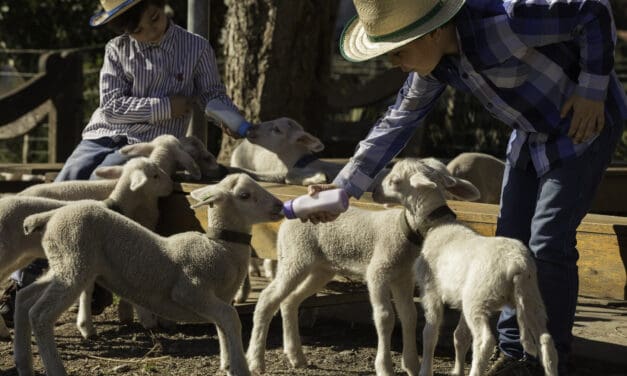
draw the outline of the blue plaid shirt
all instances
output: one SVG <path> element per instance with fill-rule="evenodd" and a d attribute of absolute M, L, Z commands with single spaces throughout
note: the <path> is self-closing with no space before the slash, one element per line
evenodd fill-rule
<path fill-rule="evenodd" d="M 342 187 L 353 197 L 360 197 L 370 185 L 375 175 L 401 151 L 448 84 L 460 90 L 472 93 L 493 116 L 513 128 L 507 150 L 507 158 L 515 166 L 524 167 L 531 161 L 539 177 L 562 162 L 580 155 L 594 140 L 575 145 L 567 135 L 572 117 L 560 118 L 560 110 L 564 102 L 575 93 L 586 98 L 606 101 L 606 126 L 623 126 L 611 123 L 607 110 L 618 111 L 622 119 L 627 119 L 627 97 L 613 69 L 616 34 L 609 3 L 605 0 L 468 0 L 455 19 L 460 54 L 443 58 L 431 74 L 425 77 L 412 72 L 399 92 L 395 103 L 375 125 L 365 140 L 361 141 L 355 155 L 333 182 Z"/>

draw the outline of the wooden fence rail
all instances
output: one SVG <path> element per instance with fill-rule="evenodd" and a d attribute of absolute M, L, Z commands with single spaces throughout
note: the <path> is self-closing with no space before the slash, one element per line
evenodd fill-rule
<path fill-rule="evenodd" d="M 55 52 L 42 55 L 39 61 L 39 73 L 22 85 L 7 93 L 0 95 L 0 139 L 10 139 L 24 136 L 33 130 L 47 117 L 49 125 L 48 138 L 48 162 L 54 163 L 65 160 L 79 141 L 83 118 L 82 110 L 83 106 L 83 88 L 82 59 L 79 52 Z"/>

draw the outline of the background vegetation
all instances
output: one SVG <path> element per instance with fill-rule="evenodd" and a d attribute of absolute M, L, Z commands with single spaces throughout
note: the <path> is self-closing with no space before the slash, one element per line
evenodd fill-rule
<path fill-rule="evenodd" d="M 103 44 L 115 35 L 106 28 L 91 28 L 88 23 L 89 18 L 98 8 L 98 2 L 94 0 L 0 0 L 0 66 L 13 65 L 18 72 L 36 73 L 40 50 L 75 49 L 82 51 L 84 62 L 84 104 L 85 124 L 98 104 L 98 72 L 102 62 Z M 450 89 L 446 91 L 437 107 L 429 117 L 425 126 L 415 137 L 404 155 L 450 158 L 463 151 L 482 151 L 503 158 L 510 129 L 492 118 L 475 99 Z M 340 90 L 344 83 L 362 83 L 387 66 L 385 62 L 375 61 L 361 65 L 359 73 L 338 68 L 345 65 L 332 65 L 334 81 L 329 90 Z M 212 0 L 211 5 L 211 40 L 221 62 L 221 35 L 226 7 L 224 1 Z M 0 163 L 21 161 L 23 140 L 0 141 Z M 377 104 L 346 115 L 371 124 L 382 114 L 392 98 Z M 186 25 L 187 0 L 170 1 L 176 23 Z M 627 29 L 627 7 L 623 0 L 613 0 L 618 28 Z M 339 152 L 330 148 L 327 156 L 340 157 L 350 156 L 353 151 L 354 147 L 345 147 Z M 627 160 L 627 136 L 617 151 L 615 160 Z M 45 154 L 31 156 L 29 162 L 45 162 Z M 617 59 L 625 61 L 627 57 L 622 55 L 627 47 L 619 47 Z M 45 126 L 38 130 L 42 138 L 46 133 Z M 351 85 L 347 84 L 343 89 L 351 91 Z M 333 60 L 342 59 L 336 54 Z M 325 134 L 318 131 L 313 129 L 313 133 Z"/>

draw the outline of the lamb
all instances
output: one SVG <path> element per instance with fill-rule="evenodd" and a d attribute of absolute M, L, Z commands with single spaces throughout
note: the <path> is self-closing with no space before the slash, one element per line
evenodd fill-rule
<path fill-rule="evenodd" d="M 500 204 L 501 188 L 505 166 L 504 162 L 490 155 L 482 153 L 470 152 L 460 154 L 449 162 L 446 166 L 451 175 L 457 177 L 470 181 L 479 189 L 481 196 L 477 202 L 496 204 Z"/>
<path fill-rule="evenodd" d="M 153 162 L 146 158 L 135 158 L 123 166 L 100 168 L 98 173 L 110 178 L 119 178 L 118 183 L 110 194 L 102 203 L 138 220 L 147 226 L 155 227 L 158 216 L 157 198 L 169 195 L 172 190 L 172 182 L 168 175 Z M 0 199 L 0 278 L 6 278 L 10 272 L 25 266 L 37 258 L 45 258 L 39 236 L 24 237 L 21 224 L 26 217 L 32 214 L 57 208 L 68 204 L 68 202 L 44 198 L 16 195 Z M 90 304 L 91 288 L 81 299 L 77 321 L 77 325 L 83 337 L 88 338 L 95 334 L 91 320 Z M 10 334 L 3 320 L 0 319 L 0 338 L 10 338 Z"/>
<path fill-rule="evenodd" d="M 277 239 L 278 267 L 276 277 L 261 293 L 253 316 L 253 326 L 247 357 L 252 370 L 264 371 L 264 350 L 270 320 L 280 306 L 283 323 L 284 350 L 293 367 L 303 367 L 306 363 L 298 332 L 298 307 L 303 300 L 320 289 L 337 274 L 364 278 L 367 284 L 378 336 L 378 345 L 375 367 L 377 375 L 394 375 L 390 347 L 390 342 L 394 321 L 394 314 L 390 294 L 393 298 L 402 325 L 403 341 L 402 368 L 410 375 L 417 375 L 419 365 L 415 336 L 417 314 L 413 300 L 414 284 L 413 264 L 418 255 L 420 246 L 410 229 L 430 219 L 414 214 L 420 200 L 410 190 L 404 203 L 404 209 L 373 211 L 351 208 L 332 222 L 315 225 L 298 221 L 286 221 L 280 226 Z M 460 188 L 454 192 L 460 199 L 473 199 L 479 194 L 470 183 L 460 180 Z M 378 188 L 373 193 L 376 200 Z M 395 184 L 405 184 L 404 180 Z"/>
<path fill-rule="evenodd" d="M 528 248 L 518 240 L 501 237 L 483 237 L 451 215 L 435 220 L 422 221 L 417 228 L 424 241 L 416 268 L 417 282 L 421 290 L 421 302 L 424 309 L 426 322 L 423 332 L 423 361 L 420 372 L 421 376 L 432 375 L 433 355 L 445 304 L 463 311 L 454 334 L 456 358 L 452 375 L 463 375 L 465 356 L 472 340 L 473 349 L 470 376 L 479 376 L 483 374 L 495 343 L 489 325 L 489 314 L 499 310 L 506 304 L 516 307 L 521 335 L 521 342 L 526 353 L 540 357 L 546 375 L 557 375 L 557 357 L 555 347 L 546 327 L 547 318 L 545 308 L 537 284 L 535 263 Z M 414 215 L 419 218 L 429 218 L 430 213 L 448 209 L 443 190 L 453 192 L 460 188 L 460 179 L 432 168 L 419 162 L 409 160 L 397 164 L 383 182 L 381 191 L 377 191 L 376 200 L 408 206 L 408 200 L 414 203 Z"/>
<path fill-rule="evenodd" d="M 320 140 L 304 130 L 302 126 L 294 120 L 289 118 L 280 118 L 272 121 L 264 122 L 253 128 L 248 132 L 247 138 L 234 149 L 230 162 L 230 166 L 244 168 L 258 172 L 264 172 L 275 179 L 268 182 L 275 182 L 299 185 L 306 185 L 324 183 L 333 179 L 344 165 L 322 161 L 316 158 L 313 154 L 324 150 L 324 145 Z"/>
<path fill-rule="evenodd" d="M 66 375 L 54 341 L 53 326 L 56 319 L 85 288 L 96 281 L 117 294 L 168 319 L 187 322 L 213 322 L 217 324 L 220 343 L 221 369 L 228 369 L 230 374 L 240 376 L 250 375 L 243 350 L 239 317 L 230 303 L 246 272 L 249 259 L 249 243 L 253 223 L 280 220 L 282 203 L 245 174 L 228 175 L 220 183 L 195 190 L 190 195 L 200 201 L 192 207 L 208 206 L 207 221 L 207 234 L 188 232 L 162 237 L 121 215 L 92 202 L 78 202 L 59 209 L 30 216 L 24 220 L 24 231 L 28 234 L 44 229 L 42 244 L 50 264 L 49 272 L 34 283 L 18 292 L 16 302 L 15 329 L 15 359 L 19 375 L 33 375 L 32 352 L 30 340 L 32 327 L 47 375 Z"/>

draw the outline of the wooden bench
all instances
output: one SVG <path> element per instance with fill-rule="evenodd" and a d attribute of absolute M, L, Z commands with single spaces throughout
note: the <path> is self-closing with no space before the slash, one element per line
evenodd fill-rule
<path fill-rule="evenodd" d="M 580 254 L 579 266 L 580 282 L 580 294 L 598 298 L 627 299 L 626 271 L 627 267 L 627 217 L 589 214 L 584 219 L 577 232 L 578 247 Z M 206 207 L 192 211 L 188 205 L 194 201 L 187 194 L 192 190 L 205 184 L 180 183 L 174 194 L 161 201 L 161 219 L 157 231 L 166 236 L 177 232 L 190 230 L 203 231 L 206 227 Z M 481 234 L 488 236 L 494 236 L 498 209 L 497 205 L 455 201 L 449 201 L 449 205 L 457 214 L 459 219 L 465 222 Z M 276 259 L 276 234 L 281 222 L 259 224 L 254 227 L 252 243 L 259 257 Z M 285 201 L 306 193 L 306 187 L 277 184 L 261 183 L 280 200 Z M 383 210 L 383 206 L 373 202 L 370 195 L 366 194 L 359 200 L 351 200 L 351 205 L 369 210 Z"/>

